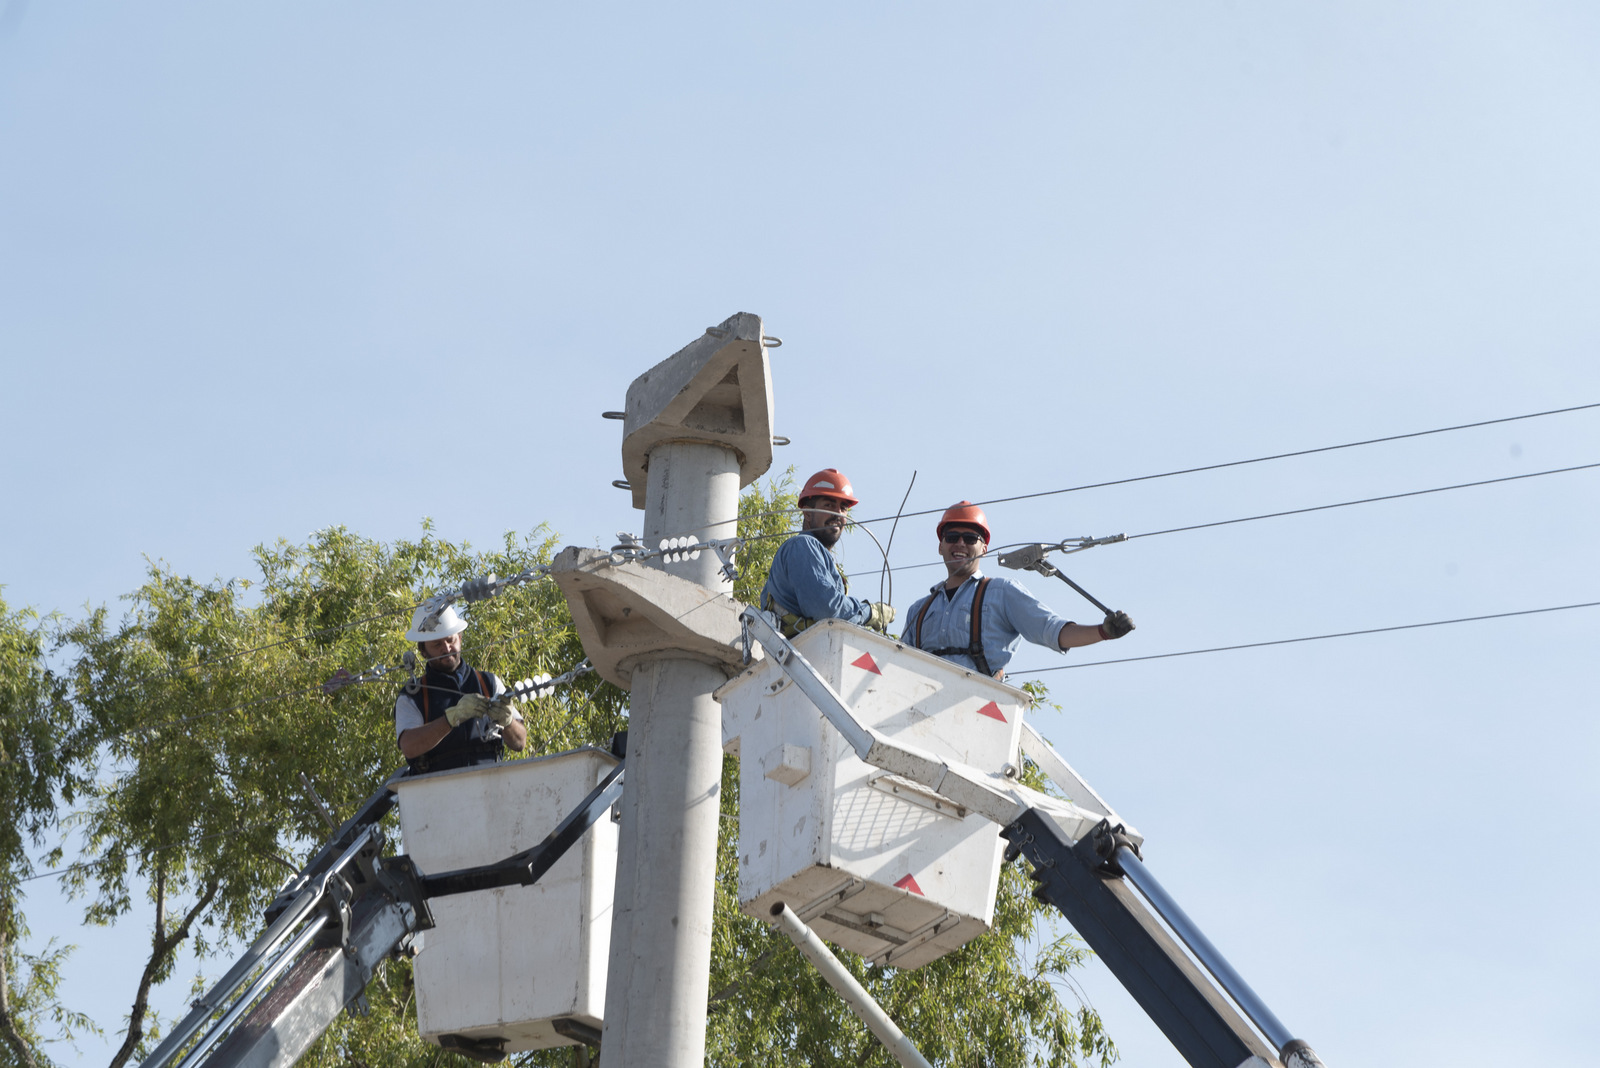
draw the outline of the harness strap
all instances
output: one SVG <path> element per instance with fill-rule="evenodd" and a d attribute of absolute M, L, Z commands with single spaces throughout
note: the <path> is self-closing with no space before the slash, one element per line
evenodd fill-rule
<path fill-rule="evenodd" d="M 971 658 L 980 672 L 986 676 L 993 676 L 985 655 L 981 639 L 982 606 L 990 578 L 986 576 L 980 580 L 975 590 L 972 605 L 969 644 L 966 648 L 949 648 L 925 649 L 922 645 L 922 623 L 937 594 L 937 590 L 927 598 L 917 616 L 913 637 L 913 645 L 931 654 L 940 656 L 965 655 Z"/>

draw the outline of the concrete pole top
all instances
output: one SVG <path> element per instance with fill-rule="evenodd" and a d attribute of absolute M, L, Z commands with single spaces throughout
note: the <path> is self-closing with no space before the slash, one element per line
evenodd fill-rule
<path fill-rule="evenodd" d="M 739 487 L 747 486 L 770 468 L 773 459 L 772 430 L 773 399 L 769 365 L 760 316 L 738 312 L 636 378 L 627 391 L 622 452 L 625 477 L 631 485 L 634 508 L 645 509 L 649 451 L 666 442 L 687 442 L 722 446 L 735 452 L 739 463 Z"/>

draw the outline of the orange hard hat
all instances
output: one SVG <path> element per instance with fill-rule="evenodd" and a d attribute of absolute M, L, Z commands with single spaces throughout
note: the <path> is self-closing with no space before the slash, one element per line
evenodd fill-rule
<path fill-rule="evenodd" d="M 835 468 L 828 468 L 817 472 L 807 480 L 798 496 L 800 502 L 812 497 L 829 497 L 840 501 L 847 507 L 858 505 L 859 501 L 853 494 L 853 488 L 847 476 Z"/>
<path fill-rule="evenodd" d="M 963 500 L 945 510 L 937 529 L 937 534 L 942 539 L 946 527 L 952 525 L 961 525 L 973 527 L 980 531 L 986 544 L 991 541 L 991 535 L 986 516 L 982 509 L 968 501 Z"/>

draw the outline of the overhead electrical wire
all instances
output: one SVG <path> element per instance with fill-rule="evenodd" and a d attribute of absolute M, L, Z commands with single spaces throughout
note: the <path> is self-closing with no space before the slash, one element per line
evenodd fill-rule
<path fill-rule="evenodd" d="M 339 632 L 414 610 L 430 602 L 431 598 L 344 623 L 327 627 L 226 654 L 164 672 L 151 674 L 132 680 L 122 689 L 102 698 L 107 700 L 132 695 L 140 688 L 155 682 L 164 681 L 190 673 L 210 669 L 229 661 L 253 654 Z M 350 659 L 349 655 L 326 649 L 322 654 L 301 660 L 301 664 L 312 664 L 335 657 L 344 660 Z"/>
<path fill-rule="evenodd" d="M 1498 619 L 1585 608 L 1600 607 L 1600 601 L 1594 601 L 1417 623 L 1377 627 L 1292 638 L 1114 659 L 1033 669 L 1022 669 L 1006 674 L 1019 676 L 1090 667 L 1266 647 L 1364 635 L 1402 631 L 1454 624 Z"/>
<path fill-rule="evenodd" d="M 154 854 L 197 845 L 202 842 L 219 838 L 232 837 L 272 828 L 273 824 L 259 824 L 252 826 L 204 835 L 190 842 L 177 843 L 140 851 L 132 850 L 112 851 L 92 860 L 78 862 L 58 869 L 37 873 L 18 879 L 18 883 L 61 877 L 83 869 L 94 867 L 114 857 L 125 858 L 132 856 L 146 857 Z"/>
<path fill-rule="evenodd" d="M 1477 487 L 1600 468 L 1600 462 L 1522 474 L 1390 494 L 1216 521 L 1181 526 L 1158 530 L 1126 535 L 1125 541 L 1295 515 L 1440 493 L 1454 490 Z M 900 571 L 942 566 L 941 560 L 899 566 Z M 990 552 L 1033 543 L 1020 542 L 997 547 Z M 873 572 L 855 572 L 850 577 L 869 575 Z"/>
<path fill-rule="evenodd" d="M 103 740 L 109 740 L 133 734 L 176 726 L 265 704 L 307 696 L 329 694 L 327 681 L 303 688 L 275 693 L 253 700 L 150 724 L 143 724 L 105 735 Z M 550 628 L 521 630 L 476 646 L 478 650 L 489 648 L 523 638 L 548 637 L 569 630 L 565 625 Z M 369 679 L 356 676 L 349 679 L 348 685 L 362 685 L 404 670 L 403 664 L 392 663 L 368 669 L 374 673 Z"/>
<path fill-rule="evenodd" d="M 1183 475 L 1199 473 L 1396 441 L 1599 408 L 1600 402 L 1586 404 L 1379 437 L 1326 446 L 1284 452 L 1262 456 L 1056 489 L 989 499 L 973 503 L 985 506 L 1123 485 Z M 859 523 L 885 522 L 898 518 L 942 513 L 943 507 L 906 513 L 901 516 L 887 516 L 855 520 Z"/>

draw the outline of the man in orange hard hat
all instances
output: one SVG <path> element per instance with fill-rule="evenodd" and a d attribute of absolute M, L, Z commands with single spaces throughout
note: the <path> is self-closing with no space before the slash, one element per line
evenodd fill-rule
<path fill-rule="evenodd" d="M 911 607 L 901 641 L 987 675 L 1002 679 L 1019 638 L 1062 651 L 1122 637 L 1135 627 L 1125 611 L 1110 612 L 1099 625 L 1078 624 L 1054 613 L 1023 586 L 1003 577 L 983 577 L 978 566 L 992 537 L 983 509 L 964 500 L 946 510 L 938 523 L 939 550 L 949 576 Z"/>
<path fill-rule="evenodd" d="M 761 608 L 777 616 L 781 631 L 790 638 L 820 619 L 837 618 L 885 633 L 895 614 L 889 605 L 862 600 L 848 594 L 848 582 L 832 550 L 844 531 L 849 510 L 859 502 L 847 477 L 832 467 L 813 474 L 801 489 L 798 502 L 802 513 L 802 531 L 785 541 L 776 552 L 761 597 Z"/>

